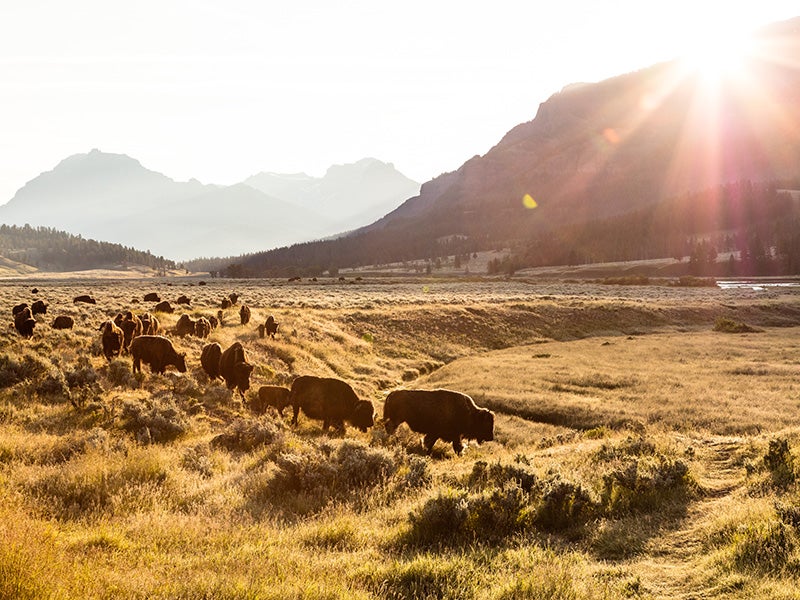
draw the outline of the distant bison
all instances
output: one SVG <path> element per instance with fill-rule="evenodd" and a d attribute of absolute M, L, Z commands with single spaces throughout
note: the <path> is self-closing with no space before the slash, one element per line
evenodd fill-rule
<path fill-rule="evenodd" d="M 22 303 L 12 307 L 12 316 L 15 316 L 25 309 L 30 307 L 27 303 Z"/>
<path fill-rule="evenodd" d="M 38 300 L 32 303 L 31 310 L 33 315 L 42 314 L 46 314 L 48 306 L 43 300 Z"/>
<path fill-rule="evenodd" d="M 232 390 L 237 389 L 240 395 L 244 398 L 244 392 L 249 389 L 250 385 L 249 378 L 254 366 L 248 363 L 246 357 L 244 349 L 240 342 L 234 342 L 230 347 L 223 352 L 220 358 L 220 374 L 225 381 L 228 389 Z"/>
<path fill-rule="evenodd" d="M 184 313 L 180 317 L 177 322 L 175 326 L 175 331 L 176 335 L 183 337 L 187 335 L 193 335 L 195 332 L 195 322 L 189 315 Z"/>
<path fill-rule="evenodd" d="M 177 304 L 181 304 L 188 305 L 190 304 L 190 299 L 185 295 L 181 295 L 176 301 Z"/>
<path fill-rule="evenodd" d="M 195 328 L 194 335 L 202 339 L 208 337 L 211 331 L 211 325 L 208 319 L 201 316 L 195 322 Z"/>
<path fill-rule="evenodd" d="M 140 317 L 142 324 L 142 335 L 157 335 L 159 332 L 160 324 L 158 320 L 155 316 L 150 313 L 143 313 Z"/>
<path fill-rule="evenodd" d="M 36 324 L 36 322 L 32 315 L 31 309 L 27 306 L 14 315 L 14 324 L 15 328 L 22 337 L 27 338 L 32 337 L 34 328 Z"/>
<path fill-rule="evenodd" d="M 74 325 L 74 320 L 72 317 L 65 315 L 58 315 L 53 321 L 51 325 L 52 329 L 72 329 Z"/>
<path fill-rule="evenodd" d="M 159 294 L 155 292 L 151 292 L 144 295 L 144 301 L 160 302 L 161 300 Z"/>
<path fill-rule="evenodd" d="M 88 295 L 78 295 L 80 296 L 76 296 L 73 300 L 73 303 L 81 303 L 96 304 L 96 301 L 92 296 Z"/>
<path fill-rule="evenodd" d="M 384 422 L 387 433 L 392 434 L 401 423 L 406 422 L 413 431 L 424 434 L 424 446 L 429 454 L 438 438 L 451 443 L 454 450 L 458 455 L 463 451 L 462 437 L 480 442 L 493 440 L 494 414 L 489 410 L 476 406 L 471 397 L 459 392 L 443 389 L 434 390 L 396 390 L 388 394 L 384 406 Z"/>
<path fill-rule="evenodd" d="M 113 357 L 119 355 L 122 351 L 124 336 L 122 329 L 117 326 L 113 321 L 109 320 L 104 323 L 100 326 L 102 347 L 104 356 L 109 360 Z"/>
<path fill-rule="evenodd" d="M 289 402 L 293 408 L 293 415 L 292 424 L 297 424 L 300 410 L 309 418 L 323 420 L 323 431 L 327 431 L 328 427 L 332 425 L 341 430 L 345 429 L 345 421 L 363 431 L 374 424 L 374 408 L 370 401 L 359 399 L 350 385 L 343 381 L 333 378 L 324 378 L 313 376 L 300 376 L 292 383 Z"/>
<path fill-rule="evenodd" d="M 154 309 L 155 312 L 172 313 L 175 311 L 168 301 L 162 301 L 157 304 Z"/>
<path fill-rule="evenodd" d="M 133 373 L 141 372 L 141 362 L 148 364 L 154 373 L 164 374 L 167 366 L 175 366 L 180 373 L 186 373 L 185 354 L 177 352 L 168 338 L 160 336 L 138 336 L 132 341 L 130 350 L 133 361 Z"/>
<path fill-rule="evenodd" d="M 221 378 L 220 369 L 220 360 L 222 353 L 221 347 L 219 343 L 214 342 L 205 345 L 202 349 L 201 356 L 201 365 L 206 374 L 213 380 Z"/>
<path fill-rule="evenodd" d="M 239 295 L 236 293 L 232 293 L 230 294 L 229 295 L 229 299 L 231 303 L 231 305 L 235 305 L 239 299 Z"/>
<path fill-rule="evenodd" d="M 219 319 L 215 316 L 212 315 L 207 317 L 208 320 L 210 324 L 212 330 L 217 328 L 220 324 L 220 323 Z"/>
<path fill-rule="evenodd" d="M 260 414 L 264 414 L 268 407 L 274 407 L 283 417 L 283 410 L 289 405 L 290 389 L 279 386 L 261 386 L 258 391 L 257 397 L 250 400 L 249 407 L 252 411 Z"/>
<path fill-rule="evenodd" d="M 249 323 L 251 316 L 251 311 L 249 307 L 244 303 L 240 308 L 240 320 L 242 325 L 245 325 Z"/>
<path fill-rule="evenodd" d="M 223 298 L 221 302 L 221 309 L 224 310 L 230 308 L 231 308 L 232 304 L 229 298 Z"/>
<path fill-rule="evenodd" d="M 265 324 L 265 328 L 266 334 L 273 338 L 274 338 L 276 333 L 278 329 L 278 323 L 276 323 L 274 318 L 271 314 L 266 320 Z"/>

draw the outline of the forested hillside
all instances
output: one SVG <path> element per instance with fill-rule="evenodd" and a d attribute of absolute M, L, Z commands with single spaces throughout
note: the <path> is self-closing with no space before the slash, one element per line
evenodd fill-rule
<path fill-rule="evenodd" d="M 65 271 L 101 268 L 122 268 L 135 265 L 148 267 L 161 271 L 176 267 L 175 262 L 160 256 L 155 256 L 148 251 L 141 251 L 120 245 L 88 239 L 46 227 L 17 226 L 2 224 L 0 228 L 0 256 L 47 271 Z"/>

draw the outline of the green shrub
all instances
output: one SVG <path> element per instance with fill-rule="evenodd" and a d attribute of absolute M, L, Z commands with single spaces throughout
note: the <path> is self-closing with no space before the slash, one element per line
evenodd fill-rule
<path fill-rule="evenodd" d="M 584 524 L 598 513 L 598 506 L 587 490 L 580 485 L 556 477 L 545 484 L 540 503 L 536 509 L 535 524 L 542 529 L 550 531 L 560 531 L 574 526 Z"/>
<path fill-rule="evenodd" d="M 760 332 L 761 330 L 752 327 L 742 322 L 738 322 L 726 317 L 717 317 L 713 330 L 717 332 L 730 333 L 749 333 Z"/>
<path fill-rule="evenodd" d="M 504 465 L 498 462 L 490 465 L 484 461 L 476 461 L 471 472 L 467 477 L 465 482 L 467 486 L 473 489 L 484 489 L 488 487 L 502 487 L 508 484 L 514 484 L 518 486 L 524 491 L 529 493 L 534 491 L 539 485 L 538 479 L 529 467 L 523 463 Z"/>
<path fill-rule="evenodd" d="M 239 418 L 229 424 L 222 433 L 214 437 L 211 441 L 212 446 L 220 447 L 230 451 L 249 452 L 263 445 L 268 445 L 282 441 L 286 428 L 282 421 L 276 421 L 267 416 L 258 418 Z"/>
<path fill-rule="evenodd" d="M 176 439 L 188 431 L 189 425 L 185 415 L 170 395 L 162 398 L 152 398 L 146 402 L 135 400 L 126 400 L 122 409 L 121 416 L 123 429 L 134 434 L 139 442 L 146 444 L 167 442 Z"/>
<path fill-rule="evenodd" d="M 0 355 L 0 389 L 11 387 L 19 382 L 33 380 L 43 376 L 51 371 L 52 365 L 48 362 L 37 355 L 26 352 L 19 358 L 6 354 Z"/>
<path fill-rule="evenodd" d="M 764 463 L 770 473 L 774 485 L 780 488 L 784 488 L 795 482 L 796 478 L 794 467 L 793 457 L 790 451 L 788 439 L 784 438 L 777 438 L 769 441 L 768 451 L 763 458 Z"/>
<path fill-rule="evenodd" d="M 475 597 L 475 592 L 481 587 L 476 579 L 475 568 L 463 558 L 450 558 L 438 555 L 420 555 L 407 562 L 396 562 L 390 566 L 368 574 L 364 576 L 367 586 L 376 597 L 389 600 L 422 599 L 455 600 L 468 600 Z"/>
<path fill-rule="evenodd" d="M 732 564 L 737 570 L 747 572 L 755 571 L 775 573 L 781 571 L 786 565 L 794 549 L 794 543 L 791 533 L 785 524 L 779 521 L 761 521 L 740 526 L 731 536 L 732 554 Z"/>
<path fill-rule="evenodd" d="M 105 370 L 106 376 L 112 386 L 116 386 L 130 388 L 139 388 L 144 378 L 142 372 L 134 374 L 129 361 L 121 358 L 115 358 L 109 362 L 107 366 L 100 370 Z"/>
<path fill-rule="evenodd" d="M 640 436 L 636 437 L 629 436 L 623 442 L 616 444 L 608 443 L 604 443 L 594 456 L 595 461 L 609 461 L 621 459 L 628 457 L 650 456 L 656 454 L 656 449 L 654 444 Z"/>
<path fill-rule="evenodd" d="M 647 512 L 661 508 L 670 503 L 685 500 L 694 484 L 687 466 L 681 461 L 659 456 L 655 459 L 635 459 L 603 476 L 603 489 L 601 495 L 601 502 L 606 513 L 613 516 L 641 512 Z"/>

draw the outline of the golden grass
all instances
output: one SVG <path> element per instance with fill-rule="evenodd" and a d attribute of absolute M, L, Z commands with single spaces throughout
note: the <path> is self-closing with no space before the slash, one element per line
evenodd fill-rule
<path fill-rule="evenodd" d="M 0 391 L 0 598 L 533 598 L 794 597 L 800 569 L 792 507 L 800 504 L 797 483 L 771 472 L 763 459 L 773 438 L 788 439 L 794 457 L 800 436 L 797 396 L 800 306 L 796 296 L 719 290 L 498 282 L 366 281 L 357 284 L 209 281 L 209 286 L 169 285 L 165 280 L 9 283 L 0 285 L 0 300 L 9 316 L 11 305 L 39 297 L 51 303 L 30 341 L 19 340 L 12 328 L 0 331 L 1 354 L 18 363 L 30 354 L 29 373 Z M 468 448 L 461 458 L 440 441 L 432 458 L 423 457 L 419 437 L 403 426 L 391 437 L 378 426 L 366 433 L 322 434 L 319 422 L 301 418 L 298 428 L 287 427 L 276 415 L 255 416 L 219 382 L 210 382 L 199 368 L 199 351 L 207 341 L 242 342 L 255 368 L 250 395 L 262 384 L 286 385 L 303 372 L 343 378 L 381 411 L 386 391 L 398 387 L 452 387 L 496 411 L 496 441 Z M 193 305 L 157 317 L 168 332 L 182 313 L 216 315 L 220 299 L 235 290 L 252 309 L 251 323 L 240 326 L 237 306 L 225 311 L 224 325 L 205 340 L 173 337 L 177 349 L 187 352 L 188 373 L 132 377 L 128 356 L 108 363 L 100 354 L 98 324 L 122 310 L 153 310 L 141 297 L 152 290 L 171 302 L 186 292 Z M 458 544 L 436 532 L 424 544 L 410 536 L 415 522 L 444 523 L 463 514 Z M 765 329 L 763 333 L 727 334 L 711 331 L 719 316 Z M 595 510 L 591 519 L 566 523 L 582 490 Z M 78 327 L 63 333 L 48 328 L 55 314 L 71 314 Z M 280 325 L 276 339 L 258 337 L 256 327 L 272 314 Z M 530 491 L 515 493 L 517 471 L 538 482 Z M 99 305 L 72 305 L 71 298 L 89 292 Z M 482 468 L 501 478 L 475 487 Z M 448 513 L 447 495 L 465 499 L 463 507 Z M 686 467 L 686 483 L 660 481 Z M 504 518 L 487 531 L 488 510 Z"/>

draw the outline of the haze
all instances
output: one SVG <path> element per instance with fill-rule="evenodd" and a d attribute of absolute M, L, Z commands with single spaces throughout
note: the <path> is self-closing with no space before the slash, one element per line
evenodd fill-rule
<path fill-rule="evenodd" d="M 332 3 L 321 0 L 289 3 L 186 1 L 121 4 L 87 0 L 68 3 L 39 1 L 3 5 L 0 23 L 0 203 L 9 200 L 20 187 L 67 156 L 94 148 L 131 155 L 147 167 L 180 181 L 195 177 L 206 183 L 232 184 L 264 170 L 322 175 L 328 166 L 371 156 L 391 162 L 405 175 L 422 182 L 457 167 L 472 155 L 484 153 L 512 127 L 534 117 L 539 103 L 568 83 L 601 79 L 676 57 L 721 29 L 740 31 L 796 15 L 797 3 L 785 1 L 742 3 L 568 1 L 555 3 L 497 2 L 484 6 L 460 2 Z"/>

